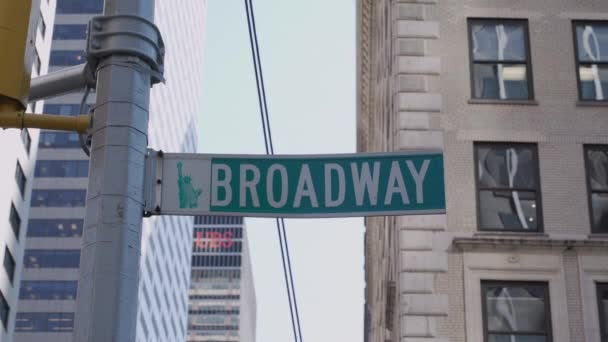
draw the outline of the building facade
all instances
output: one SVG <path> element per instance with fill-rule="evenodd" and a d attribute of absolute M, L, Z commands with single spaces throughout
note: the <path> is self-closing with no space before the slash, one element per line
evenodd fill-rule
<path fill-rule="evenodd" d="M 81 147 L 77 134 L 42 130 L 37 147 L 37 160 L 32 179 L 33 186 L 30 216 L 24 224 L 27 228 L 27 239 L 21 239 L 26 246 L 24 260 L 14 341 L 72 341 L 85 200 L 88 181 L 88 159 Z M 159 150 L 181 152 L 196 152 L 198 117 L 201 110 L 202 68 L 206 1 L 194 0 L 180 1 L 180 7 L 168 0 L 156 0 L 156 22 L 163 35 L 166 47 L 165 66 L 166 83 L 154 86 L 151 93 L 149 135 L 149 147 Z M 144 219 L 138 313 L 137 341 L 185 341 L 186 335 L 190 262 L 193 218 L 164 216 Z M 44 0 L 42 7 L 48 6 L 46 31 L 49 48 L 49 72 L 85 62 L 86 26 L 92 16 L 102 14 L 104 0 Z M 49 114 L 72 115 L 79 113 L 83 92 L 47 99 L 42 111 Z M 86 110 L 95 104 L 95 93 L 93 89 L 88 97 Z"/>
<path fill-rule="evenodd" d="M 588 0 L 512 1 L 358 0 L 358 150 L 362 152 L 422 150 L 443 150 L 444 156 L 447 210 L 445 215 L 367 218 L 365 243 L 366 299 L 365 341 L 406 342 L 574 341 L 601 342 L 608 341 L 608 201 L 608 110 L 608 2 Z"/>
<path fill-rule="evenodd" d="M 242 217 L 204 216 L 196 216 L 195 221 L 192 250 L 192 260 L 191 281 L 189 295 L 188 342 L 218 341 L 227 342 L 256 342 L 256 300 L 247 235 Z"/>
<path fill-rule="evenodd" d="M 21 130 L 9 129 L 0 131 L 0 158 L 4 161 L 0 166 L 1 179 L 0 184 L 3 190 L 3 194 L 0 198 L 0 217 L 5 228 L 0 231 L 0 245 L 4 271 L 0 272 L 0 320 L 2 324 L 0 331 L 0 341 L 12 341 L 12 332 L 14 327 L 18 303 L 19 285 L 21 277 L 20 269 L 25 245 L 25 228 L 28 220 L 33 176 L 39 135 L 37 130 Z M 50 50 L 50 40 L 47 26 L 52 25 L 54 9 L 51 3 L 43 1 L 33 1 L 30 18 L 29 40 L 32 44 L 27 44 L 27 63 L 31 63 L 31 76 L 36 77 L 47 72 L 49 54 Z M 27 108 L 28 113 L 41 112 L 42 102 L 30 104 Z"/>

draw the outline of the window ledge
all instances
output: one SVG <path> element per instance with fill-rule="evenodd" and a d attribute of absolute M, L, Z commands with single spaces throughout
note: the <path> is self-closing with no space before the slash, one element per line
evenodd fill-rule
<path fill-rule="evenodd" d="M 576 106 L 581 107 L 608 107 L 608 101 L 577 101 L 576 104 Z"/>
<path fill-rule="evenodd" d="M 543 232 L 534 231 L 534 232 L 503 231 L 479 231 L 474 233 L 474 237 L 478 238 L 482 238 L 486 237 L 491 238 L 495 237 L 502 238 L 549 238 L 549 235 Z"/>
<path fill-rule="evenodd" d="M 608 240 L 608 233 L 591 233 L 593 234 L 589 234 L 588 237 L 590 239 L 598 239 L 602 240 L 603 239 Z"/>
<path fill-rule="evenodd" d="M 509 100 L 489 99 L 469 99 L 468 102 L 470 104 L 478 104 L 501 105 L 524 105 L 537 106 L 539 103 L 535 100 Z"/>
<path fill-rule="evenodd" d="M 515 235 L 486 235 L 488 234 L 479 235 L 475 234 L 473 237 L 465 238 L 454 238 L 453 244 L 463 250 L 475 250 L 481 248 L 488 248 L 493 250 L 499 248 L 506 249 L 510 249 L 517 246 L 535 248 L 600 248 L 602 251 L 608 249 L 608 239 L 600 239 L 596 238 L 592 239 L 580 240 L 550 239 L 546 234 L 536 234 L 531 236 L 519 234 Z"/>

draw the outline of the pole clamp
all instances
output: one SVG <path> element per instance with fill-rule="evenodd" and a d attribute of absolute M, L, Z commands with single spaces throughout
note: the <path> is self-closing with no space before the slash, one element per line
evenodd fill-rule
<path fill-rule="evenodd" d="M 110 16 L 96 16 L 91 19 L 88 26 L 87 49 L 86 47 L 87 59 L 93 69 L 96 69 L 102 59 L 114 55 L 125 55 L 138 57 L 145 61 L 150 67 L 152 76 L 152 85 L 163 81 L 165 46 L 160 31 L 154 23 L 142 17 L 133 15 L 112 15 Z"/>

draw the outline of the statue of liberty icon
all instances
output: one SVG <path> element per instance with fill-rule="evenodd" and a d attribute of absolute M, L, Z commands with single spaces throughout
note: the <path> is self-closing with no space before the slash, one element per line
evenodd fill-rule
<path fill-rule="evenodd" d="M 183 175 L 182 170 L 183 166 L 182 162 L 178 162 L 177 166 L 178 172 L 178 178 L 179 200 L 179 205 L 181 209 L 188 208 L 192 209 L 194 208 L 198 208 L 198 204 L 199 198 L 202 193 L 202 189 L 194 189 L 192 182 L 192 179 L 190 175 Z"/>

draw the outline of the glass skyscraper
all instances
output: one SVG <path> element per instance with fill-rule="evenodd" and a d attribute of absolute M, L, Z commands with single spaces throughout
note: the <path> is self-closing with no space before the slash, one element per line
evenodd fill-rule
<path fill-rule="evenodd" d="M 15 283 L 20 288 L 14 338 L 16 342 L 37 341 L 72 341 L 85 202 L 88 179 L 88 158 L 82 151 L 77 134 L 42 130 L 37 148 L 38 154 L 34 174 L 30 217 L 22 226 L 27 226 L 21 284 Z M 206 0 L 180 0 L 178 7 L 173 0 L 156 0 L 156 23 L 163 35 L 166 47 L 165 66 L 166 83 L 154 86 L 151 94 L 149 136 L 149 146 L 154 149 L 175 152 L 196 152 L 198 116 L 201 111 L 202 69 Z M 186 335 L 193 221 L 191 217 L 162 216 L 144 219 L 137 329 L 137 341 L 185 341 Z M 92 16 L 102 14 L 104 0 L 44 0 L 42 6 L 46 23 L 46 40 L 50 47 L 48 70 L 53 71 L 83 63 L 87 24 Z M 49 99 L 44 104 L 43 112 L 58 115 L 74 115 L 78 113 L 82 92 Z M 95 105 L 95 91 L 88 98 L 88 107 Z"/>
<path fill-rule="evenodd" d="M 192 249 L 192 259 L 191 282 L 189 294 L 188 342 L 210 341 L 239 342 L 255 342 L 256 302 L 246 230 L 242 218 L 236 217 L 212 216 L 196 216 L 195 221 Z"/>

